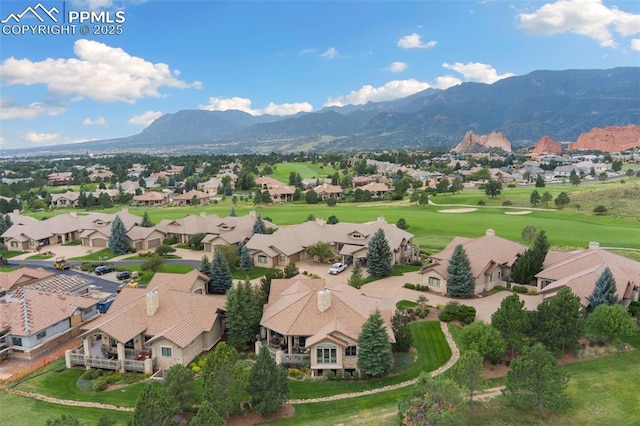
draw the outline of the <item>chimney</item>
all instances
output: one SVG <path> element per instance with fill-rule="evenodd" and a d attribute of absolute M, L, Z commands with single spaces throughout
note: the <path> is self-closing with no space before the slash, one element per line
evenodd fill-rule
<path fill-rule="evenodd" d="M 331 293 L 329 289 L 325 288 L 324 288 L 318 292 L 317 297 L 317 305 L 319 312 L 323 312 L 330 308 L 331 304 Z"/>
<path fill-rule="evenodd" d="M 205 217 L 207 216 L 206 212 L 202 211 L 204 212 L 200 212 L 200 217 Z"/>
<path fill-rule="evenodd" d="M 156 312 L 159 306 L 159 295 L 157 290 L 153 290 L 146 294 L 146 303 L 147 315 L 149 316 L 153 316 Z"/>
<path fill-rule="evenodd" d="M 491 228 L 490 228 L 486 230 L 486 234 L 484 235 L 489 236 L 495 236 L 495 230 Z"/>
<path fill-rule="evenodd" d="M 589 244 L 588 248 L 591 250 L 599 249 L 600 245 L 599 242 L 591 241 Z"/>

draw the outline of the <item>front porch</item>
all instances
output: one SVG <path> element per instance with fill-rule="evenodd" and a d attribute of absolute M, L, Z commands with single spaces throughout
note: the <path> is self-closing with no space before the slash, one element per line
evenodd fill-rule
<path fill-rule="evenodd" d="M 277 365 L 286 364 L 304 366 L 308 366 L 310 361 L 310 356 L 309 351 L 305 349 L 306 336 L 286 336 L 271 330 L 264 328 L 261 331 L 261 339 L 257 341 L 255 346 L 256 354 L 258 354 L 262 346 L 267 346 L 273 359 L 275 360 Z"/>
<path fill-rule="evenodd" d="M 120 342 L 116 342 L 116 346 L 108 345 L 103 345 L 102 339 L 91 339 L 86 336 L 83 340 L 83 344 L 65 352 L 65 359 L 67 368 L 80 365 L 89 368 L 95 368 L 118 371 L 122 373 L 127 372 L 137 372 L 147 374 L 152 374 L 154 370 L 154 359 L 152 355 L 151 348 L 145 348 L 141 350 L 126 348 Z"/>

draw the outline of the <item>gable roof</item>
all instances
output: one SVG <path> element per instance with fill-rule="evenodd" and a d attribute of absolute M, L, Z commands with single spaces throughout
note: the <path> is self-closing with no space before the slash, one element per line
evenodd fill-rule
<path fill-rule="evenodd" d="M 394 337 L 390 323 L 392 312 L 383 300 L 363 295 L 357 290 L 345 284 L 339 284 L 327 289 L 325 280 L 302 278 L 298 276 L 291 279 L 272 279 L 271 289 L 268 302 L 264 307 L 263 314 L 260 324 L 283 335 L 310 336 L 307 340 L 307 346 L 338 333 L 352 340 L 357 340 L 363 324 L 376 309 L 380 311 L 385 322 L 390 341 L 394 341 Z M 330 306 L 322 312 L 318 308 L 318 293 L 322 290 L 329 290 Z"/>
<path fill-rule="evenodd" d="M 553 281 L 540 291 L 545 297 L 550 297 L 561 288 L 565 286 L 570 287 L 573 293 L 580 296 L 582 305 L 586 307 L 588 303 L 587 297 L 592 294 L 597 280 L 606 267 L 610 269 L 615 280 L 618 299 L 631 298 L 635 286 L 640 286 L 640 262 L 636 261 L 600 248 L 574 251 L 562 259 L 545 267 L 535 278 Z"/>
<path fill-rule="evenodd" d="M 489 231 L 488 234 L 479 238 L 473 239 L 462 237 L 455 237 L 444 250 L 431 256 L 434 262 L 424 267 L 421 272 L 425 272 L 429 270 L 434 270 L 446 280 L 448 277 L 447 269 L 454 250 L 457 245 L 462 245 L 470 261 L 472 275 L 477 278 L 489 268 L 499 265 L 512 266 L 519 254 L 523 253 L 528 247 L 522 244 L 496 236 Z"/>
<path fill-rule="evenodd" d="M 0 273 L 0 290 L 8 291 L 19 285 L 28 284 L 40 279 L 54 275 L 53 272 L 47 271 L 42 268 L 23 267 L 4 273 Z"/>
<path fill-rule="evenodd" d="M 164 338 L 183 348 L 204 332 L 210 331 L 218 318 L 219 311 L 225 309 L 226 298 L 222 296 L 204 295 L 174 290 L 167 284 L 161 284 L 154 288 L 160 301 L 156 312 L 151 316 L 147 315 L 147 295 L 150 290 L 142 289 L 124 288 L 116 298 L 109 310 L 105 315 L 92 323 L 90 328 L 82 335 L 85 336 L 100 331 L 123 343 L 142 333 L 151 337 L 150 342 Z"/>
<path fill-rule="evenodd" d="M 148 284 L 146 288 L 149 291 L 161 286 L 165 285 L 174 290 L 186 292 L 191 292 L 193 287 L 197 282 L 199 280 L 203 280 L 205 283 L 209 281 L 209 277 L 195 269 L 185 274 L 180 274 L 156 272 Z"/>

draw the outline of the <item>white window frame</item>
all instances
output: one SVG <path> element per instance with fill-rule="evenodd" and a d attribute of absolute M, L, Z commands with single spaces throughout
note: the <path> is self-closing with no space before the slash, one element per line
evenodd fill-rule
<path fill-rule="evenodd" d="M 161 356 L 165 358 L 172 358 L 173 356 L 172 352 L 173 348 L 168 346 L 162 346 L 160 347 L 161 351 Z M 167 350 L 169 351 L 164 351 Z"/>

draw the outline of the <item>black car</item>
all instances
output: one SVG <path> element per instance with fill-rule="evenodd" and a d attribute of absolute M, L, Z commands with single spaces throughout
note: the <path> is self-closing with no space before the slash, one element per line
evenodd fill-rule
<path fill-rule="evenodd" d="M 96 275 L 100 275 L 108 273 L 114 271 L 114 268 L 110 266 L 103 265 L 95 268 L 94 271 Z"/>
<path fill-rule="evenodd" d="M 121 280 L 129 279 L 131 277 L 131 273 L 128 271 L 121 271 L 116 274 L 116 279 Z"/>

